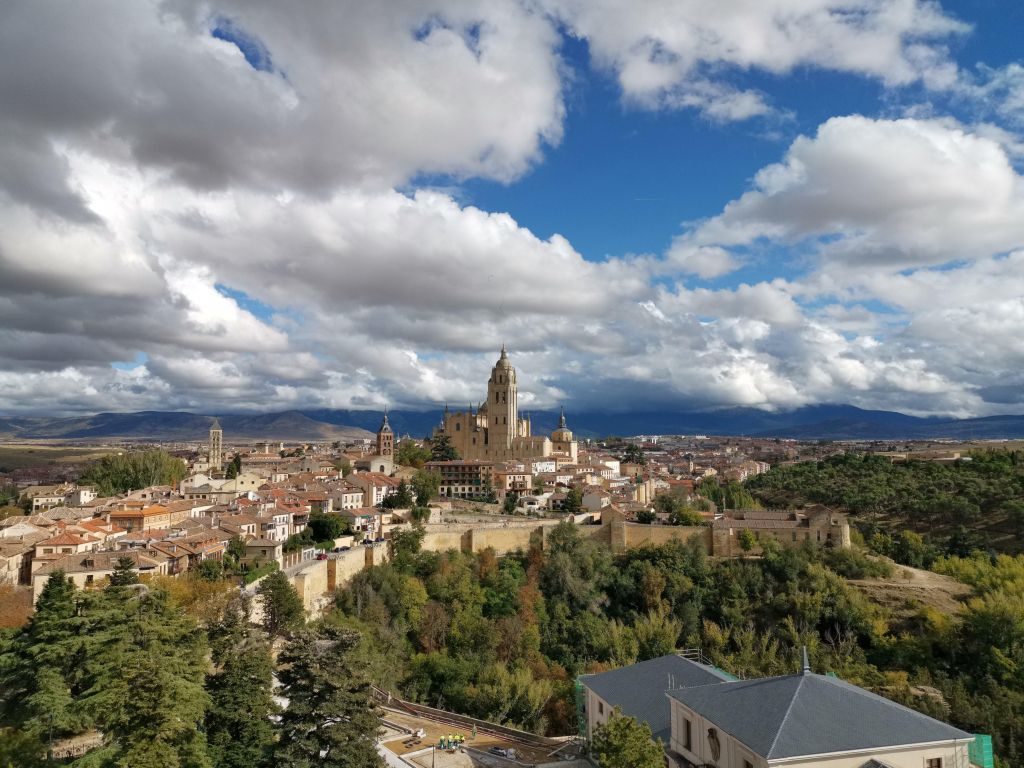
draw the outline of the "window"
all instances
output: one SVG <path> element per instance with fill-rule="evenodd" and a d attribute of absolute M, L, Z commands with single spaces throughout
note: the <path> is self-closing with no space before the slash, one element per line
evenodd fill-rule
<path fill-rule="evenodd" d="M 460 423 L 456 423 L 455 427 L 457 432 L 460 431 L 461 431 L 461 425 Z"/>
<path fill-rule="evenodd" d="M 942 758 L 927 758 L 925 761 L 925 768 L 942 768 L 943 762 Z"/>
<path fill-rule="evenodd" d="M 797 541 L 797 533 L 798 532 L 794 531 L 792 533 L 792 541 L 795 542 Z"/>
<path fill-rule="evenodd" d="M 602 701 L 598 701 L 598 711 L 599 715 L 603 715 L 604 713 L 604 706 Z"/>
<path fill-rule="evenodd" d="M 692 725 L 690 720 L 684 718 L 684 748 L 689 751 L 692 751 Z"/>
<path fill-rule="evenodd" d="M 745 760 L 743 762 L 744 768 L 753 768 L 753 764 L 749 761 Z"/>

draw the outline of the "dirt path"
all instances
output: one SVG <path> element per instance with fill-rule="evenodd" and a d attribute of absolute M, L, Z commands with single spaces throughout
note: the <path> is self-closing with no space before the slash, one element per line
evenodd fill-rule
<path fill-rule="evenodd" d="M 894 565 L 894 573 L 891 577 L 850 580 L 849 583 L 863 592 L 873 601 L 898 613 L 903 612 L 918 605 L 928 606 L 949 614 L 957 613 L 963 609 L 965 600 L 971 595 L 971 587 L 946 576 L 923 570 L 900 565 Z"/>

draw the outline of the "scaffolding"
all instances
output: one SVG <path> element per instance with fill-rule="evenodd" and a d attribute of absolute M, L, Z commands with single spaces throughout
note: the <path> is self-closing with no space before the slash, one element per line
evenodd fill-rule
<path fill-rule="evenodd" d="M 983 734 L 975 734 L 974 739 L 968 747 L 968 756 L 971 764 L 980 768 L 994 768 L 994 756 L 992 744 L 992 736 Z"/>
<path fill-rule="evenodd" d="M 585 686 L 583 685 L 578 675 L 575 680 L 575 692 L 577 723 L 579 737 L 585 741 L 587 740 L 586 692 Z"/>

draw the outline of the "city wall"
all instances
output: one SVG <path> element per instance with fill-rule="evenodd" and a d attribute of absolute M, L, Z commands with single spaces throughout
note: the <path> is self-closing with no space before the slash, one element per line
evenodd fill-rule
<path fill-rule="evenodd" d="M 422 544 L 422 550 L 440 552 L 453 550 L 474 554 L 490 547 L 500 556 L 519 550 L 527 550 L 535 543 L 545 546 L 549 533 L 561 520 L 537 520 L 507 521 L 499 523 L 456 523 L 428 525 Z M 307 610 L 316 615 L 326 602 L 324 596 L 333 590 L 344 585 L 362 570 L 388 561 L 388 548 L 384 542 L 370 546 L 357 545 L 345 552 L 334 554 L 327 560 L 309 562 L 289 575 Z M 698 537 L 711 552 L 711 529 L 704 527 L 654 526 L 626 522 L 621 515 L 606 510 L 601 525 L 585 524 L 591 516 L 582 514 L 577 521 L 580 535 L 610 548 L 614 554 L 621 554 L 630 549 L 647 545 L 661 545 L 673 540 L 688 541 Z"/>

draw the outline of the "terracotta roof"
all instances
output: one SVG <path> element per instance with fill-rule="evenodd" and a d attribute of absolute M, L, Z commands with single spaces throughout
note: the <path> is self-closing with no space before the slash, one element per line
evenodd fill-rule
<path fill-rule="evenodd" d="M 94 537 L 88 536 L 81 536 L 65 531 L 39 542 L 37 546 L 45 545 L 64 546 L 77 546 L 98 541 Z"/>

